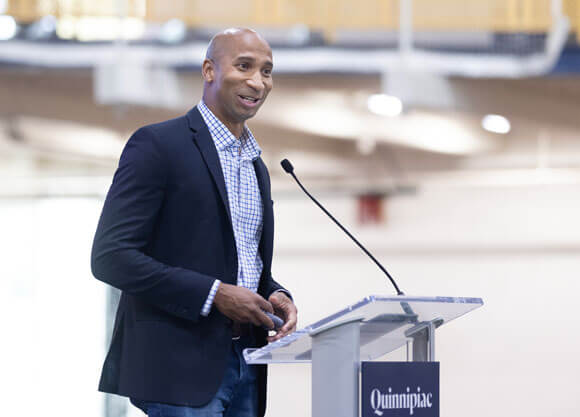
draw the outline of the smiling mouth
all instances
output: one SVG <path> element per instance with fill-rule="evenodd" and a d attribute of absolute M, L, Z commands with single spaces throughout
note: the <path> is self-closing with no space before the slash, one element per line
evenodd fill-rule
<path fill-rule="evenodd" d="M 258 102 L 260 100 L 257 98 L 255 98 L 248 96 L 239 95 L 240 98 L 245 101 L 249 103 L 254 104 Z"/>

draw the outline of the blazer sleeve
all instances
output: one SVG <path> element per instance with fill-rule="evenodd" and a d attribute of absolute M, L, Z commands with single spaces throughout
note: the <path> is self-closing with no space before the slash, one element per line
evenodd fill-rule
<path fill-rule="evenodd" d="M 270 276 L 264 283 L 259 293 L 267 300 L 274 292 L 280 291 L 285 293 L 289 298 L 293 300 L 291 293 L 281 285 L 272 278 Z"/>
<path fill-rule="evenodd" d="M 158 138 L 150 128 L 144 127 L 134 133 L 125 146 L 105 202 L 94 239 L 91 256 L 91 268 L 95 277 L 127 293 L 138 297 L 173 315 L 194 321 L 199 320 L 199 314 L 215 278 L 191 270 L 167 265 L 156 260 L 144 253 L 153 233 L 157 216 L 164 198 L 167 174 L 167 161 Z"/>

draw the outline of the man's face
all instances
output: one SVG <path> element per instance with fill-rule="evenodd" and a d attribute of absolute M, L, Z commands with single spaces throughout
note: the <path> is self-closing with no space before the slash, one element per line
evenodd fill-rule
<path fill-rule="evenodd" d="M 243 32 L 223 40 L 208 68 L 209 82 L 206 76 L 208 98 L 211 99 L 216 116 L 229 127 L 241 124 L 246 120 L 254 116 L 267 97 L 273 85 L 271 72 L 273 66 L 271 49 L 265 41 L 252 32 Z"/>

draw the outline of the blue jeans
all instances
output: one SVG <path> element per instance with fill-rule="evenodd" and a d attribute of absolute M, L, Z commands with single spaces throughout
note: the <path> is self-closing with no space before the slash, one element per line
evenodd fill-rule
<path fill-rule="evenodd" d="M 232 340 L 232 348 L 223 381 L 213 399 L 206 405 L 199 407 L 182 406 L 136 400 L 132 398 L 131 402 L 142 410 L 150 417 L 256 417 L 258 412 L 256 378 L 256 372 L 254 367 L 247 365 L 243 357 L 242 350 L 245 345 L 242 340 Z"/>

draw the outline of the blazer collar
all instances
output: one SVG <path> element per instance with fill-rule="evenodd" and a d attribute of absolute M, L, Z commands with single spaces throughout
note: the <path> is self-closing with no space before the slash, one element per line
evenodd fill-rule
<path fill-rule="evenodd" d="M 219 158 L 214 142 L 204 121 L 199 111 L 196 106 L 189 111 L 186 115 L 189 127 L 194 132 L 194 141 L 198 148 L 210 172 L 226 210 L 231 225 L 231 215 L 223 173 Z"/>

